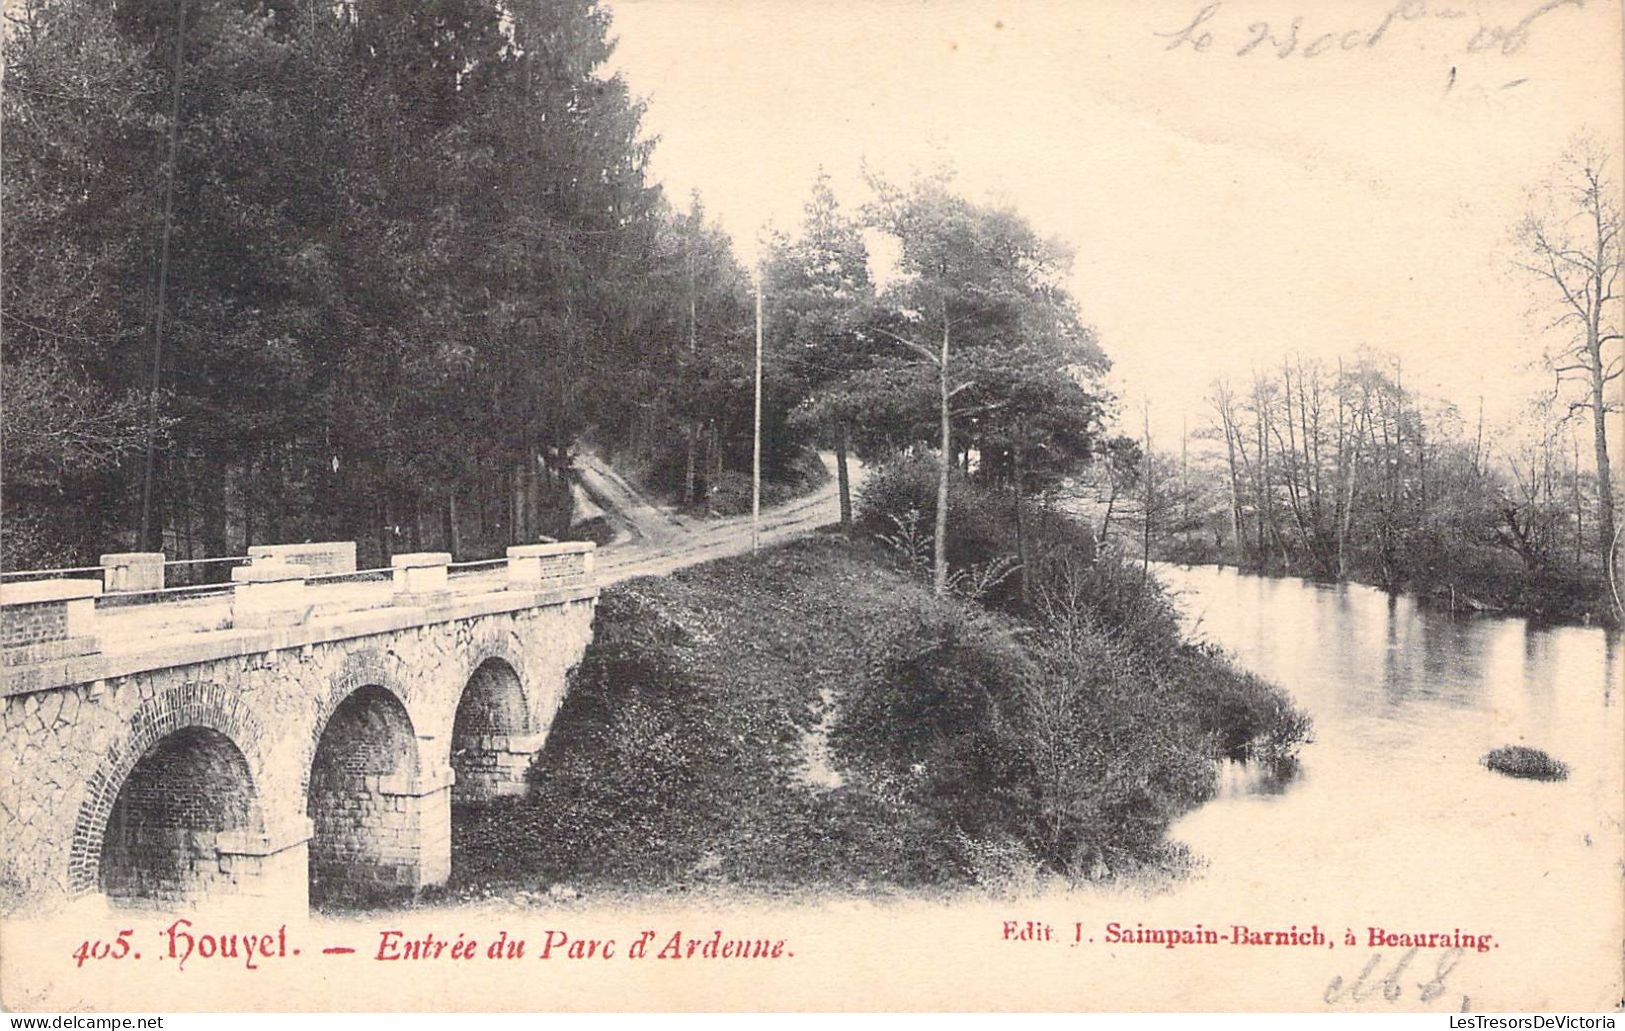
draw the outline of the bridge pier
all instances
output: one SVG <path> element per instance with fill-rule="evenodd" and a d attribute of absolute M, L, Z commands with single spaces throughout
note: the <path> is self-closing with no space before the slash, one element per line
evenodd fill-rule
<path fill-rule="evenodd" d="M 238 898 L 272 901 L 293 911 L 305 910 L 309 901 L 309 875 L 308 846 L 312 833 L 311 821 L 306 817 L 280 833 L 237 832 L 220 834 L 216 843 L 221 873 L 229 881 L 231 896 Z"/>
<path fill-rule="evenodd" d="M 524 795 L 528 789 L 528 770 L 545 743 L 547 734 L 513 735 L 491 734 L 469 734 L 453 739 L 453 754 L 457 777 L 454 792 L 455 802 L 482 802 L 501 797 Z"/>
<path fill-rule="evenodd" d="M 322 828 L 326 834 L 320 854 L 313 854 L 309 869 L 313 892 L 319 897 L 361 897 L 403 890 L 412 891 L 445 883 L 451 872 L 451 801 L 452 771 L 447 767 L 428 777 L 397 775 L 368 778 L 361 791 L 352 793 L 342 804 L 349 812 L 328 813 Z"/>

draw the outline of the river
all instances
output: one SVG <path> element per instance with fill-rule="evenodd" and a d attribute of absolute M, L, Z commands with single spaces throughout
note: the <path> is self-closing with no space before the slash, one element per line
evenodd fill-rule
<path fill-rule="evenodd" d="M 1191 633 L 1229 649 L 1241 665 L 1281 685 L 1315 719 L 1314 741 L 1303 749 L 1300 772 L 1285 783 L 1239 765 L 1225 770 L 1218 797 L 1174 826 L 1172 834 L 1206 860 L 1206 869 L 1175 896 L 1258 900 L 1354 928 L 1365 946 L 1371 924 L 1397 930 L 1454 930 L 1494 935 L 1500 987 L 1510 978 L 1529 981 L 1524 991 L 1619 983 L 1625 899 L 1622 882 L 1625 729 L 1620 705 L 1625 647 L 1619 634 L 1589 627 L 1542 627 L 1520 618 L 1455 616 L 1365 586 L 1243 575 L 1227 568 L 1162 566 L 1156 573 L 1174 593 Z M 1569 780 L 1545 783 L 1507 778 L 1479 765 L 1485 751 L 1508 743 L 1543 748 L 1570 766 Z M 1504 964 L 1506 950 L 1517 950 L 1519 963 Z"/>

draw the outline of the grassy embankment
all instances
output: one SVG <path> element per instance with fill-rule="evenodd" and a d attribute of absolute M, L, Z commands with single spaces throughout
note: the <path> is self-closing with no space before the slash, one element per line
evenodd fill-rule
<path fill-rule="evenodd" d="M 972 601 L 934 598 L 927 583 L 883 545 L 830 535 L 605 590 L 594 639 L 533 775 L 532 795 L 458 816 L 453 895 L 569 887 L 584 894 L 702 889 L 878 891 L 1030 882 L 1039 876 L 1100 877 L 1177 865 L 1182 857 L 1163 838 L 1169 821 L 1210 796 L 1220 757 L 1285 758 L 1307 734 L 1307 723 L 1276 690 L 1209 650 L 1182 643 L 1168 602 L 1125 571 L 1098 562 L 1074 582 L 1069 602 L 1049 605 L 1042 619 L 1001 614 Z"/>

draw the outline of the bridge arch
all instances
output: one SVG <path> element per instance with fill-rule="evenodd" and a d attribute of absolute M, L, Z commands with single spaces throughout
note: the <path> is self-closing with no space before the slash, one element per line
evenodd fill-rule
<path fill-rule="evenodd" d="M 222 852 L 230 846 L 221 839 L 263 829 L 264 822 L 254 782 L 245 757 L 231 740 L 215 730 L 196 726 L 180 729 L 159 740 L 135 765 L 116 798 L 104 834 L 99 867 L 99 886 L 104 894 L 117 901 L 141 900 L 162 903 L 198 899 L 233 887 L 229 863 L 221 864 Z"/>
<path fill-rule="evenodd" d="M 506 658 L 491 654 L 478 660 L 459 694 L 451 729 L 449 762 L 455 774 L 454 803 L 481 802 L 498 797 L 524 793 L 526 772 L 540 744 L 530 699 L 515 665 Z"/>
<path fill-rule="evenodd" d="M 309 889 L 315 903 L 366 898 L 441 882 L 449 871 L 449 769 L 438 770 L 423 761 L 417 730 L 402 693 L 380 683 L 366 683 L 367 675 L 356 672 L 342 679 L 316 725 L 317 735 L 310 757 L 305 794 L 312 833 L 308 851 Z"/>
<path fill-rule="evenodd" d="M 264 766 L 252 743 L 265 740 L 262 725 L 241 703 L 239 695 L 215 683 L 186 683 L 145 701 L 129 717 L 130 736 L 113 744 L 89 780 L 77 814 L 69 852 L 69 889 L 73 895 L 102 890 L 118 900 L 145 897 L 171 901 L 212 893 L 250 872 L 221 862 L 222 849 L 232 849 L 232 836 L 266 829 L 254 772 Z"/>
<path fill-rule="evenodd" d="M 349 652 L 319 697 L 307 728 L 308 737 L 300 783 L 301 797 L 308 799 L 314 759 L 323 737 L 337 712 L 356 692 L 364 688 L 373 688 L 389 695 L 400 708 L 407 723 L 413 730 L 414 743 L 412 750 L 414 764 L 420 757 L 415 741 L 418 727 L 430 725 L 421 715 L 408 679 L 394 653 L 375 649 Z"/>

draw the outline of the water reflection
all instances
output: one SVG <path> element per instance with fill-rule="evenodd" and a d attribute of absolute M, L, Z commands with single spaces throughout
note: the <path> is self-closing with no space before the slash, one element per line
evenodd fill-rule
<path fill-rule="evenodd" d="M 1343 907 L 1352 894 L 1374 907 L 1412 914 L 1421 901 L 1445 915 L 1487 911 L 1506 922 L 1596 928 L 1617 949 L 1621 921 L 1621 818 L 1625 728 L 1618 703 L 1624 652 L 1618 635 L 1599 628 L 1536 626 L 1523 619 L 1452 615 L 1369 587 L 1255 577 L 1212 568 L 1160 567 L 1193 633 L 1231 651 L 1242 665 L 1283 686 L 1314 721 L 1315 741 L 1304 748 L 1296 775 L 1226 763 L 1216 798 L 1177 824 L 1172 833 L 1208 860 L 1205 885 L 1184 890 L 1333 899 Z M 1569 781 L 1539 784 L 1495 775 L 1479 763 L 1492 747 L 1515 744 L 1541 748 L 1570 765 Z"/>
<path fill-rule="evenodd" d="M 1174 590 L 1192 631 L 1235 652 L 1244 665 L 1286 686 L 1322 725 L 1345 726 L 1391 740 L 1391 731 L 1367 726 L 1372 721 L 1397 722 L 1415 729 L 1432 726 L 1457 709 L 1464 725 L 1485 718 L 1529 732 L 1578 733 L 1617 698 L 1621 658 L 1619 635 L 1598 628 L 1537 626 L 1524 619 L 1456 615 L 1417 604 L 1414 599 L 1355 584 L 1328 585 L 1293 579 L 1239 575 L 1230 569 L 1162 567 L 1158 573 Z"/>
<path fill-rule="evenodd" d="M 1224 760 L 1220 765 L 1214 799 L 1235 798 L 1239 797 L 1281 795 L 1296 783 L 1302 772 L 1301 763 L 1295 760 L 1276 762 L 1260 762 L 1249 760 Z"/>

